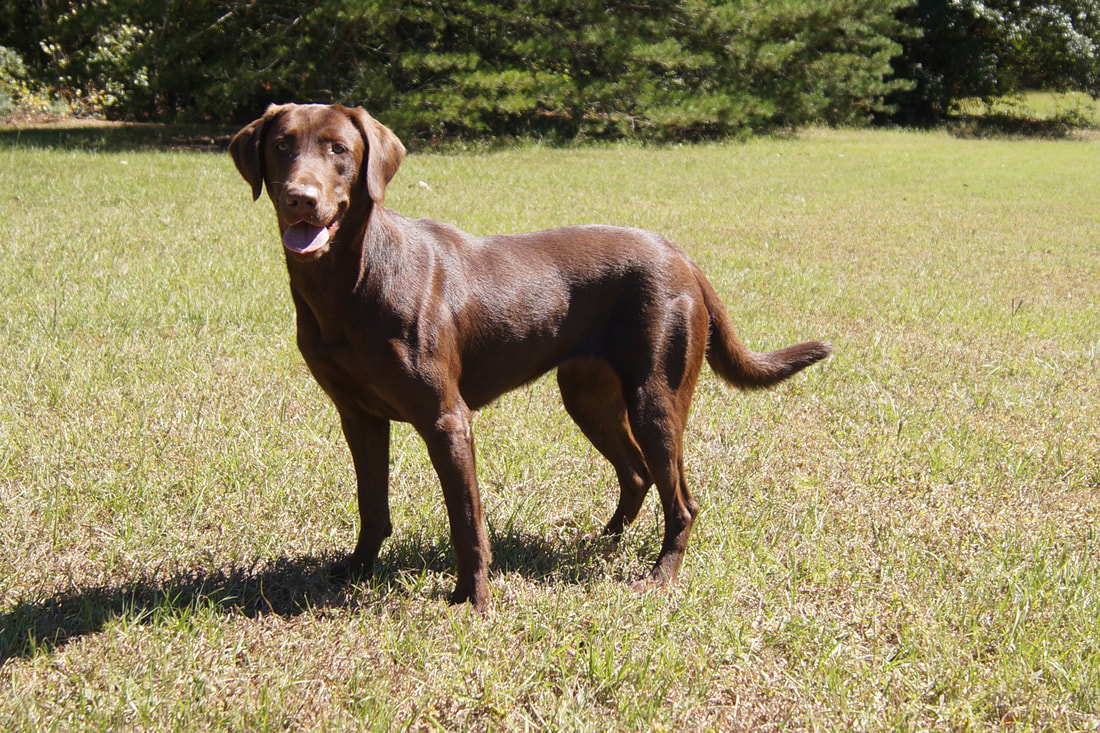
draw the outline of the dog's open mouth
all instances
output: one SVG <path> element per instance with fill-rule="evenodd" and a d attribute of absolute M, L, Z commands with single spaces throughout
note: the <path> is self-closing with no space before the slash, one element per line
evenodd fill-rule
<path fill-rule="evenodd" d="M 285 248 L 298 254 L 307 254 L 315 252 L 323 248 L 331 239 L 338 225 L 339 219 L 336 219 L 326 226 L 317 226 L 304 221 L 299 222 L 289 227 L 283 232 L 282 239 Z"/>

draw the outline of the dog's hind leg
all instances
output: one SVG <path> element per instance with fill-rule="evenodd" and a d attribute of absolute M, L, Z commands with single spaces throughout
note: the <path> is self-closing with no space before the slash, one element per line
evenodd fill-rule
<path fill-rule="evenodd" d="M 682 448 L 682 438 L 690 392 L 686 396 L 659 390 L 636 392 L 638 399 L 628 406 L 630 424 L 660 496 L 665 524 L 662 549 L 649 577 L 650 581 L 660 585 L 673 581 L 678 574 L 687 546 L 688 537 L 699 508 L 686 485 Z"/>
<path fill-rule="evenodd" d="M 638 328 L 639 337 L 649 338 L 649 343 L 632 351 L 633 361 L 623 361 L 621 374 L 624 386 L 622 393 L 630 429 L 659 493 L 665 522 L 662 550 L 650 575 L 650 581 L 662 585 L 674 580 L 681 566 L 690 532 L 699 508 L 688 489 L 685 477 L 683 454 L 683 436 L 696 383 L 706 349 L 707 315 L 699 300 L 682 297 L 670 300 L 660 316 L 645 319 L 646 328 Z"/>
<path fill-rule="evenodd" d="M 637 516 L 652 482 L 642 453 L 633 436 L 628 422 L 626 405 L 623 399 L 621 382 L 608 365 L 598 360 L 579 360 L 559 365 L 557 377 L 564 405 L 570 415 L 596 449 L 610 461 L 615 470 L 620 487 L 618 506 L 604 529 L 604 535 L 618 536 Z"/>

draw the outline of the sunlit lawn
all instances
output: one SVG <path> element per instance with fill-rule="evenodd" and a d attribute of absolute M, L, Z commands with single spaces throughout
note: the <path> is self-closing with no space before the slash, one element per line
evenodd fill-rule
<path fill-rule="evenodd" d="M 809 337 L 831 340 L 835 356 L 770 393 L 738 394 L 705 372 L 687 435 L 688 476 L 702 509 L 678 588 L 642 595 L 629 588 L 660 549 L 660 512 L 653 497 L 618 549 L 587 542 L 615 506 L 614 476 L 566 418 L 550 378 L 508 397 L 478 417 L 479 467 L 495 556 L 492 606 L 485 619 L 446 607 L 454 572 L 440 490 L 419 441 L 405 425 L 395 431 L 391 470 L 395 536 L 384 546 L 378 580 L 344 593 L 327 585 L 323 565 L 351 547 L 357 529 L 351 466 L 334 413 L 293 346 L 293 312 L 270 205 L 256 203 L 223 153 L 80 150 L 80 137 L 51 150 L 0 137 L 0 349 L 0 719 L 12 730 L 685 729 L 1079 729 L 1100 726 L 1100 323 L 1100 146 L 1092 140 L 960 139 L 943 133 L 810 131 L 791 138 L 677 148 L 614 147 L 411 156 L 392 184 L 386 203 L 404 214 L 442 218 L 476 233 L 521 231 L 563 224 L 606 222 L 653 228 L 679 241 L 707 270 L 751 347 L 767 350 Z"/>

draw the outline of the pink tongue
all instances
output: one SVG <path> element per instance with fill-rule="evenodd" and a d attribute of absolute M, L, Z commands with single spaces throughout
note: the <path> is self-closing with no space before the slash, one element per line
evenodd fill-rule
<path fill-rule="evenodd" d="M 301 222 L 286 229 L 282 236 L 283 246 L 294 252 L 302 254 L 313 252 L 324 246 L 330 238 L 330 234 L 327 228 L 314 226 Z"/>

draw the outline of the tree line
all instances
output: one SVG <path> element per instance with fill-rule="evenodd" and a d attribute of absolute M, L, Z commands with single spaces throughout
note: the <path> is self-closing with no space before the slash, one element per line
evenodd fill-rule
<path fill-rule="evenodd" d="M 961 98 L 996 96 L 1031 87 L 1100 93 L 1100 0 L 523 0 L 309 0 L 0 0 L 0 115 L 20 107 L 49 106 L 71 113 L 122 119 L 177 121 L 240 121 L 254 117 L 268 102 L 293 100 L 362 104 L 377 112 L 402 135 L 432 138 L 520 137 L 572 138 L 706 139 L 807 124 L 925 123 L 943 118 Z"/>

